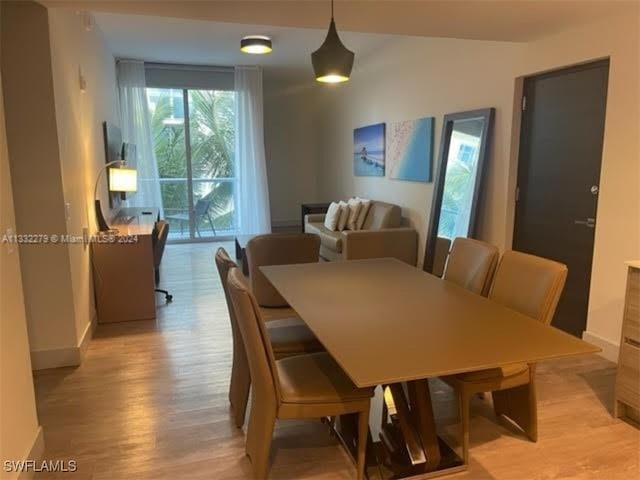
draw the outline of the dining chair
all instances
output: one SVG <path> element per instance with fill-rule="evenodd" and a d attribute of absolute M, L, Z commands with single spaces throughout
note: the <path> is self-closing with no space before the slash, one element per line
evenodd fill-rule
<path fill-rule="evenodd" d="M 268 322 L 275 319 L 298 316 L 295 312 L 272 285 L 260 269 L 261 266 L 311 263 L 319 262 L 320 239 L 317 235 L 306 233 L 283 233 L 259 235 L 253 238 L 247 243 L 245 251 L 249 272 L 250 286 L 259 306 L 260 306 L 263 319 Z"/>
<path fill-rule="evenodd" d="M 532 441 L 537 442 L 537 409 L 535 379 L 535 364 L 521 363 L 445 377 L 441 378 L 458 392 L 461 423 L 462 449 L 464 462 L 468 464 L 470 399 L 475 393 L 492 392 L 495 416 L 505 415 L 518 425 Z M 537 320 L 548 326 L 551 323 L 567 277 L 567 267 L 560 263 L 539 257 L 515 251 L 506 251 L 498 266 L 490 293 L 489 299 Z"/>
<path fill-rule="evenodd" d="M 235 312 L 231 301 L 227 282 L 228 272 L 233 268 L 238 268 L 237 264 L 233 261 L 224 248 L 220 247 L 215 253 L 215 260 L 225 296 L 231 326 L 233 347 L 231 376 L 229 390 L 229 400 L 233 411 L 235 425 L 240 429 L 244 423 L 246 408 L 249 396 L 251 381 L 249 368 L 242 338 L 238 329 Z M 275 320 L 268 323 L 267 330 L 276 358 L 284 358 L 288 356 L 321 351 L 324 349 L 302 320 L 297 318 Z"/>
<path fill-rule="evenodd" d="M 255 297 L 248 288 L 239 269 L 234 267 L 228 273 L 228 285 L 238 324 L 245 347 L 252 379 L 252 401 L 245 448 L 251 462 L 255 478 L 264 479 L 268 474 L 271 442 L 276 419 L 308 419 L 351 414 L 358 414 L 357 457 L 357 479 L 364 478 L 365 452 L 367 441 L 370 400 L 374 393 L 374 388 L 357 388 L 327 352 L 293 356 L 276 360 L 265 323 L 261 317 L 261 310 Z"/>
<path fill-rule="evenodd" d="M 497 247 L 481 241 L 469 238 L 459 237 L 454 240 L 447 262 L 443 278 L 479 295 L 487 296 L 493 279 L 499 256 L 499 251 Z"/>
<path fill-rule="evenodd" d="M 431 273 L 436 276 L 442 277 L 450 250 L 451 246 L 451 240 L 447 238 L 443 237 L 437 237 L 435 246 L 433 267 Z"/>

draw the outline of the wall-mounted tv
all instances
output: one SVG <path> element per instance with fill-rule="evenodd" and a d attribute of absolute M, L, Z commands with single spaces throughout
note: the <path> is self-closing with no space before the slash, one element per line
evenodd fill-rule
<path fill-rule="evenodd" d="M 107 163 L 122 159 L 123 149 L 122 133 L 119 127 L 111 123 L 105 121 L 103 123 L 103 127 L 105 151 L 105 163 Z M 117 192 L 109 192 L 109 209 L 117 209 L 121 206 L 122 198 L 121 194 Z M 108 174 L 104 176 L 107 183 L 107 192 L 109 187 L 108 182 L 109 175 Z"/>

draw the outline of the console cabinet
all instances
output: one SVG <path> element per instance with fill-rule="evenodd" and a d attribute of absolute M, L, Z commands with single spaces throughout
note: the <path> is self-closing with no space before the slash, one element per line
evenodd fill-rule
<path fill-rule="evenodd" d="M 627 262 L 628 272 L 622 332 L 620 346 L 616 380 L 615 405 L 614 411 L 616 417 L 627 417 L 640 423 L 640 261 L 635 262 Z"/>

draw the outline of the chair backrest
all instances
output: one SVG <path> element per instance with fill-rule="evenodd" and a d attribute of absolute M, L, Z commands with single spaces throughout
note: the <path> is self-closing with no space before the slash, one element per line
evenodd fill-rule
<path fill-rule="evenodd" d="M 447 238 L 443 237 L 437 237 L 434 252 L 434 258 L 432 270 L 431 274 L 441 277 L 443 276 L 447 259 L 449 255 L 451 246 L 451 240 Z"/>
<path fill-rule="evenodd" d="M 211 202 L 211 200 L 210 200 L 202 198 L 198 200 L 197 200 L 196 204 L 194 208 L 194 212 L 196 217 L 200 217 L 204 216 L 207 212 L 210 206 Z"/>
<path fill-rule="evenodd" d="M 499 303 L 528 316 L 549 325 L 552 320 L 567 277 L 567 267 L 563 264 L 536 256 L 514 251 L 507 251 L 503 255 L 496 272 L 489 298 Z"/>
<path fill-rule="evenodd" d="M 237 322 L 234 309 L 229 292 L 228 283 L 228 273 L 233 268 L 238 268 L 237 264 L 233 261 L 224 248 L 220 247 L 215 254 L 215 261 L 218 271 L 225 296 L 232 330 L 232 335 L 234 343 L 234 346 L 242 346 L 242 340 L 241 335 L 238 329 Z"/>
<path fill-rule="evenodd" d="M 276 403 L 281 397 L 275 359 L 264 322 L 260 315 L 260 310 L 255 298 L 244 281 L 244 276 L 238 268 L 232 268 L 228 274 L 228 288 L 235 312 L 238 325 L 242 338 L 248 361 L 253 391 L 259 397 L 261 403 L 270 402 Z"/>
<path fill-rule="evenodd" d="M 163 254 L 166 244 L 168 236 L 169 230 L 169 223 L 164 220 L 160 220 L 156 223 L 155 228 L 156 234 L 152 237 L 153 241 L 154 265 L 156 269 L 160 267 L 161 262 Z"/>
<path fill-rule="evenodd" d="M 499 257 L 499 251 L 497 247 L 475 239 L 459 237 L 455 239 L 446 265 L 446 269 L 443 278 L 456 284 L 472 292 L 487 297 L 494 275 Z"/>
<path fill-rule="evenodd" d="M 364 230 L 377 230 L 387 228 L 397 228 L 401 226 L 402 219 L 401 214 L 401 208 L 398 206 L 393 204 L 377 201 L 372 201 L 362 228 Z"/>
<path fill-rule="evenodd" d="M 250 280 L 252 291 L 259 305 L 267 307 L 284 307 L 288 306 L 287 302 L 277 291 L 260 270 L 260 266 L 311 263 L 319 262 L 320 238 L 314 234 L 302 233 L 300 234 L 269 234 L 256 236 L 247 243 L 245 251 L 248 264 Z"/>

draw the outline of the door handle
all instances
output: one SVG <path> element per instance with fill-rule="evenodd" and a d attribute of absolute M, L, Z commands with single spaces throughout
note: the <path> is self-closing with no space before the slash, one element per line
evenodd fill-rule
<path fill-rule="evenodd" d="M 587 227 L 590 228 L 595 228 L 595 219 L 593 218 L 588 218 L 585 220 L 577 220 L 579 219 L 574 220 L 574 224 L 578 225 L 582 225 Z"/>

